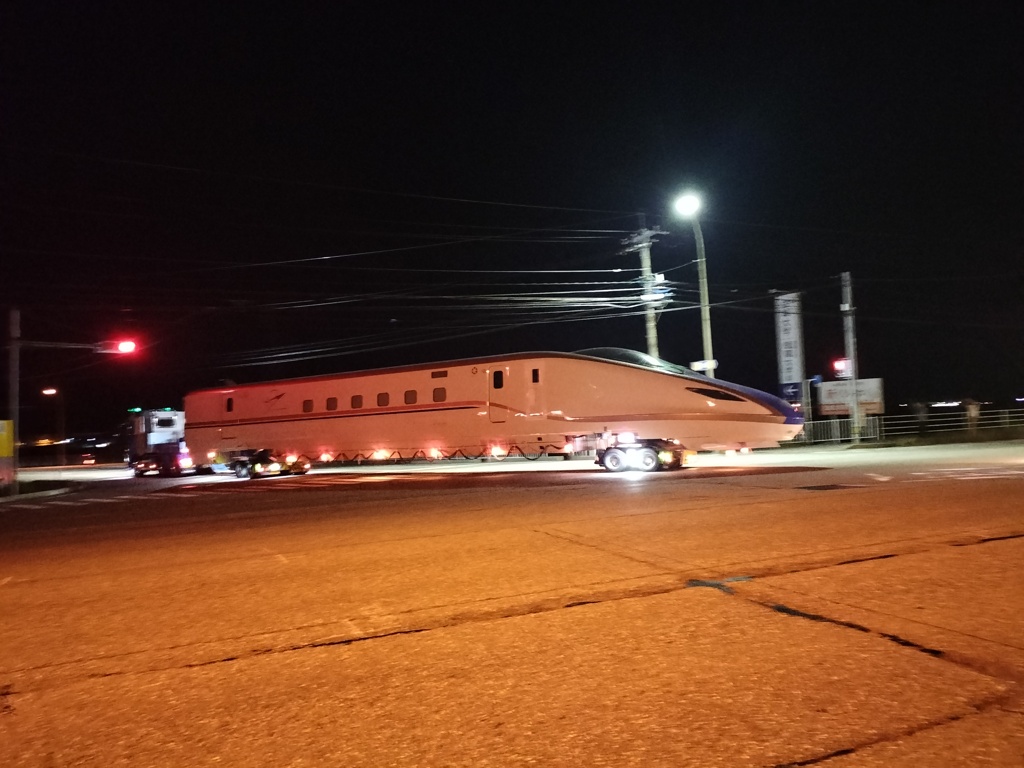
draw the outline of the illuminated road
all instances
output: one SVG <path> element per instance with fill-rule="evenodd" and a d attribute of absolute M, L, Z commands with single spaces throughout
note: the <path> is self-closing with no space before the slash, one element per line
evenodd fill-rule
<path fill-rule="evenodd" d="M 670 473 L 610 475 L 585 461 L 385 467 L 246 481 L 230 478 L 98 479 L 67 495 L 19 498 L 0 506 L 0 765 L 416 765 L 915 766 L 1024 764 L 1024 577 L 1024 442 L 903 449 L 789 449 L 732 458 L 701 456 L 693 469 Z"/>

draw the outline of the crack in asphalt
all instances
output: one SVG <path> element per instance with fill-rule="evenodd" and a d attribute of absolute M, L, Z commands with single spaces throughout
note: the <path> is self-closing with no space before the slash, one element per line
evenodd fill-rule
<path fill-rule="evenodd" d="M 1024 538 L 1024 533 L 1015 533 L 1006 535 L 986 537 L 974 542 L 954 543 L 951 546 L 971 546 L 993 542 Z"/>
<path fill-rule="evenodd" d="M 6 684 L 1 686 L 0 687 L 0 715 L 10 714 L 14 712 L 14 708 L 9 699 L 15 692 L 10 684 Z"/>

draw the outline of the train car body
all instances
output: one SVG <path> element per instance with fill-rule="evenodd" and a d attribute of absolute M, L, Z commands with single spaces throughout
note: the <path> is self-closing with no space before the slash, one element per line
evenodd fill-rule
<path fill-rule="evenodd" d="M 803 418 L 787 403 L 772 395 L 710 378 L 640 353 L 613 348 L 573 353 L 545 352 L 508 355 L 206 389 L 185 396 L 186 441 L 197 464 L 237 466 L 240 458 L 264 448 L 308 462 L 499 457 L 517 453 L 532 458 L 545 453 L 571 453 L 581 437 L 596 440 L 600 457 L 620 442 L 642 447 L 655 440 L 688 451 L 772 447 L 799 434 Z"/>

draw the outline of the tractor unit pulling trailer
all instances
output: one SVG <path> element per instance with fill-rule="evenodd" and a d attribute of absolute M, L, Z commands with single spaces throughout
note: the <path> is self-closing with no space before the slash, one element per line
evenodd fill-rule
<path fill-rule="evenodd" d="M 773 395 L 708 377 L 638 352 L 609 347 L 577 353 L 537 352 L 222 387 L 192 392 L 185 397 L 185 438 L 198 469 L 229 469 L 241 477 L 254 477 L 267 472 L 306 473 L 314 462 L 435 460 L 459 458 L 502 458 L 516 454 L 532 460 L 546 454 L 570 455 L 583 446 L 596 448 L 598 464 L 611 471 L 634 469 L 646 471 L 683 466 L 687 452 L 772 447 L 799 434 L 804 420 L 789 404 Z"/>

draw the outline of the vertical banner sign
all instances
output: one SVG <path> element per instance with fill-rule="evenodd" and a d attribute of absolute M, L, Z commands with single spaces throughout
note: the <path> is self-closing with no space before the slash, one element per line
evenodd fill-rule
<path fill-rule="evenodd" d="M 800 401 L 802 384 L 805 377 L 804 368 L 800 293 L 776 294 L 775 301 L 775 314 L 780 392 L 785 399 L 792 401 Z"/>

